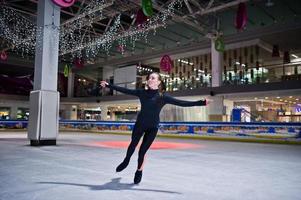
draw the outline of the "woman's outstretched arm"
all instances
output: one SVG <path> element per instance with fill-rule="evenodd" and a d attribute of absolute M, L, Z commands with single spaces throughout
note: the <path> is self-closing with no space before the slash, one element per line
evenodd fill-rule
<path fill-rule="evenodd" d="M 114 90 L 118 91 L 119 92 L 123 92 L 121 93 L 132 95 L 139 96 L 140 92 L 140 90 L 132 89 L 130 89 L 114 85 L 110 84 L 105 81 L 101 81 L 100 85 L 103 87 L 107 87 Z"/>
<path fill-rule="evenodd" d="M 171 104 L 184 107 L 199 106 L 206 106 L 207 104 L 208 103 L 206 99 L 204 100 L 192 101 L 188 101 L 177 99 L 167 94 L 164 94 L 164 100 L 166 104 Z"/>

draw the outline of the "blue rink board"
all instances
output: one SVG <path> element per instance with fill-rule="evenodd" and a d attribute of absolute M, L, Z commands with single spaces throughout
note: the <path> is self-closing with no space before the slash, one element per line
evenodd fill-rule
<path fill-rule="evenodd" d="M 271 135 L 299 137 L 301 134 L 301 123 L 289 123 L 267 122 L 252 122 L 248 123 L 242 122 L 161 122 L 159 125 L 159 132 L 163 134 L 165 133 L 172 134 L 184 134 L 207 135 L 247 136 L 258 135 Z M 87 121 L 65 120 L 60 120 L 60 130 L 72 129 L 85 130 L 90 130 L 104 132 L 127 132 L 132 131 L 135 122 L 113 121 Z M 29 121 L 19 120 L 0 120 L 0 128 L 7 129 L 26 129 Z"/>

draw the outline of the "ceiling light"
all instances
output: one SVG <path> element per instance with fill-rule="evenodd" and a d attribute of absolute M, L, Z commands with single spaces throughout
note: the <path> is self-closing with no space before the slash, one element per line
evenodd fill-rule
<path fill-rule="evenodd" d="M 294 96 L 289 96 L 289 98 L 292 98 Z"/>
<path fill-rule="evenodd" d="M 268 99 L 268 97 L 265 97 L 265 99 Z"/>
<path fill-rule="evenodd" d="M 290 55 L 295 58 L 299 58 L 297 55 L 293 54 Z"/>
<path fill-rule="evenodd" d="M 278 99 L 280 99 L 279 95 L 277 98 Z"/>

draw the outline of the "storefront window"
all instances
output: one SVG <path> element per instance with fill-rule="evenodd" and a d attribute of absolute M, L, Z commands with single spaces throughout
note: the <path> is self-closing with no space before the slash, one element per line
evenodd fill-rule
<path fill-rule="evenodd" d="M 0 117 L 1 120 L 6 120 L 10 119 L 10 108 L 8 107 L 0 107 L 0 115 L 1 119 Z"/>
<path fill-rule="evenodd" d="M 29 116 L 29 108 L 18 108 L 17 115 L 17 119 L 22 120 L 28 120 Z"/>

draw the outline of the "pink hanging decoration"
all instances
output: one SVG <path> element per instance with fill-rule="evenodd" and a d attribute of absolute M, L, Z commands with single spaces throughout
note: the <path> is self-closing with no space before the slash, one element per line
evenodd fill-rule
<path fill-rule="evenodd" d="M 76 68 L 83 68 L 84 66 L 84 61 L 82 59 L 78 58 L 77 57 L 74 61 L 74 66 L 75 64 Z"/>
<path fill-rule="evenodd" d="M 165 55 L 161 58 L 160 65 L 160 69 L 165 72 L 168 72 L 169 73 L 173 67 L 173 63 L 169 55 Z"/>
<path fill-rule="evenodd" d="M 123 44 L 122 46 L 121 44 L 117 46 L 117 50 L 121 53 L 123 54 L 125 50 Z"/>
<path fill-rule="evenodd" d="M 235 25 L 236 29 L 241 30 L 245 28 L 247 21 L 247 8 L 245 3 L 239 3 L 238 9 L 236 15 Z"/>
<path fill-rule="evenodd" d="M 59 6 L 63 8 L 69 7 L 73 5 L 75 2 L 75 0 L 52 0 L 53 2 L 54 3 Z"/>
<path fill-rule="evenodd" d="M 142 9 L 139 9 L 136 16 L 136 23 L 137 25 L 141 25 L 145 23 L 147 20 L 147 16 L 143 13 Z"/>
<path fill-rule="evenodd" d="M 3 61 L 6 61 L 8 56 L 7 57 L 7 53 L 4 51 L 2 51 L 0 55 L 0 59 Z"/>

